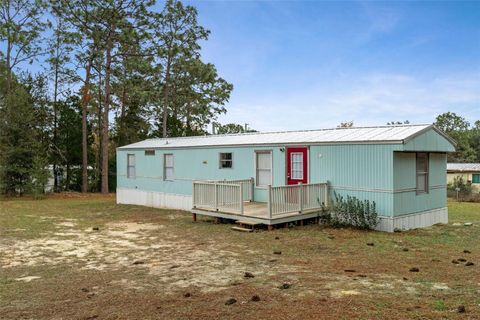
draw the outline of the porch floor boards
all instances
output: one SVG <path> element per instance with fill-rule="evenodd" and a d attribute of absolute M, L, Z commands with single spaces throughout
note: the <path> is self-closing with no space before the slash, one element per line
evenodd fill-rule
<path fill-rule="evenodd" d="M 276 215 L 269 219 L 267 203 L 259 202 L 244 202 L 244 211 L 243 215 L 234 212 L 230 212 L 227 210 L 218 211 L 206 208 L 197 207 L 192 209 L 192 213 L 202 215 L 225 218 L 235 220 L 239 220 L 260 223 L 267 225 L 272 225 L 318 217 L 320 216 L 320 210 L 306 210 L 301 213 L 297 212 L 294 212 Z"/>

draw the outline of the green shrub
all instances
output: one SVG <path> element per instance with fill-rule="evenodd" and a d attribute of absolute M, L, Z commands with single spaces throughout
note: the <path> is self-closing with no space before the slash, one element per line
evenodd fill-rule
<path fill-rule="evenodd" d="M 364 200 L 363 201 L 354 197 L 347 195 L 346 199 L 342 196 L 334 192 L 334 201 L 330 221 L 333 226 L 348 226 L 363 229 L 372 229 L 378 224 L 378 215 L 376 209 L 376 204 L 374 201 Z"/>
<path fill-rule="evenodd" d="M 471 182 L 465 181 L 465 179 L 461 176 L 458 176 L 454 177 L 453 182 L 448 184 L 447 187 L 449 190 L 454 191 L 458 188 L 460 193 L 463 193 L 468 194 L 472 192 L 472 189 Z"/>

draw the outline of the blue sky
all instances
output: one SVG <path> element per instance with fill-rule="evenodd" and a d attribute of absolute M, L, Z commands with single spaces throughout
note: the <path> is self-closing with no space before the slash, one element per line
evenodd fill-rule
<path fill-rule="evenodd" d="M 480 1 L 462 2 L 390 2 L 248 1 L 190 1 L 198 8 L 200 23 L 212 32 L 209 40 L 202 44 L 202 55 L 205 61 L 214 63 L 222 77 L 235 85 L 228 107 L 228 113 L 220 118 L 221 122 L 249 123 L 251 127 L 261 131 L 305 129 L 334 127 L 342 121 L 354 121 L 355 125 L 382 125 L 391 120 L 408 120 L 412 123 L 432 123 L 438 114 L 449 111 L 455 112 L 473 121 L 480 118 Z"/>

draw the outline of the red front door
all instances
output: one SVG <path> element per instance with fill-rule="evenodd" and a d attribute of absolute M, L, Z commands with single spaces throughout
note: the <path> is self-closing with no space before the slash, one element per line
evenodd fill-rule
<path fill-rule="evenodd" d="M 308 170 L 307 172 L 308 164 L 308 147 L 291 147 L 286 149 L 287 163 L 287 184 L 289 185 L 303 183 L 305 184 L 308 183 Z"/>

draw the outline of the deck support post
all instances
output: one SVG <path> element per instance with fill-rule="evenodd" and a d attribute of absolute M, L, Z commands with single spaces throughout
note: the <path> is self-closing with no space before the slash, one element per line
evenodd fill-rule
<path fill-rule="evenodd" d="M 304 220 L 302 220 L 304 219 L 300 220 L 300 226 L 302 226 L 303 228 L 304 224 Z"/>
<path fill-rule="evenodd" d="M 198 221 L 197 220 L 197 214 L 196 213 L 192 213 L 192 217 L 194 222 Z"/>
<path fill-rule="evenodd" d="M 273 225 L 268 225 L 267 227 L 268 231 L 272 231 L 273 229 Z"/>

